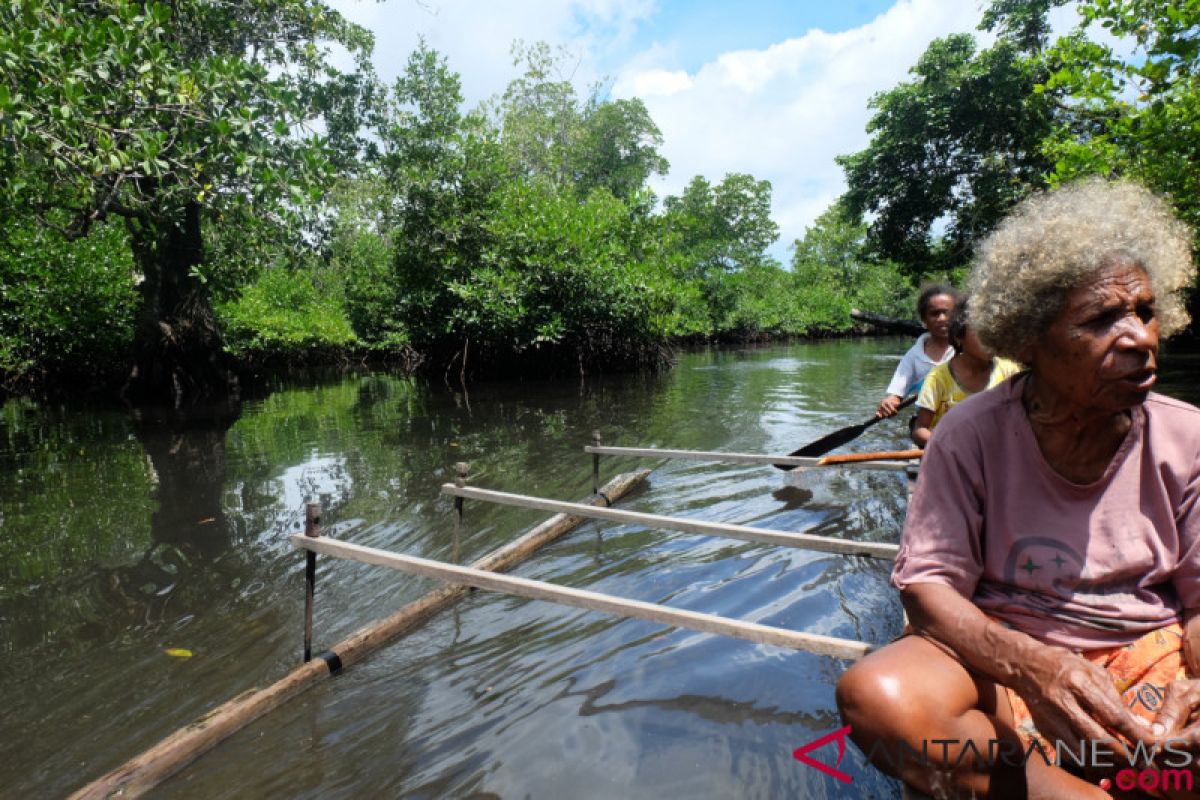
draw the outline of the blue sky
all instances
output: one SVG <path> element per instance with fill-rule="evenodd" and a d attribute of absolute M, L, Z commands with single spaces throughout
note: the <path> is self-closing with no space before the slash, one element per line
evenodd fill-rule
<path fill-rule="evenodd" d="M 638 28 L 632 42 L 632 50 L 647 50 L 655 45 L 675 47 L 678 57 L 676 67 L 694 71 L 720 53 L 734 50 L 761 49 L 787 38 L 800 36 L 815 28 L 830 32 L 844 31 L 866 24 L 894 5 L 895 0 L 851 0 L 827 2 L 772 0 L 749 2 L 731 2 L 727 0 L 675 0 L 671 3 L 664 0 Z"/>
<path fill-rule="evenodd" d="M 932 39 L 959 32 L 976 32 L 983 0 L 792 0 L 447 0 L 326 0 L 350 18 L 376 32 L 375 63 L 378 74 L 390 81 L 399 74 L 420 36 L 447 58 L 450 68 L 459 73 L 469 107 L 498 94 L 518 75 L 509 51 L 514 40 L 545 41 L 570 53 L 570 79 L 583 97 L 595 82 L 604 80 L 612 97 L 641 99 L 662 132 L 670 173 L 651 182 L 658 195 L 678 194 L 695 174 L 714 182 L 735 171 L 772 182 L 772 214 L 782 233 L 770 254 L 786 263 L 793 242 L 845 190 L 843 175 L 833 158 L 866 147 L 869 97 L 908 78 L 908 72 Z"/>

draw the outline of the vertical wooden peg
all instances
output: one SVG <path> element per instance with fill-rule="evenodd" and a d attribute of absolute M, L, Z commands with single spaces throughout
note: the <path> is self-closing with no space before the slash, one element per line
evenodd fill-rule
<path fill-rule="evenodd" d="M 599 493 L 600 483 L 600 454 L 593 452 L 593 494 Z M 593 431 L 593 445 L 599 448 L 602 444 L 601 434 L 598 429 Z"/>
<path fill-rule="evenodd" d="M 466 486 L 466 481 L 469 470 L 469 462 L 457 462 L 455 466 L 456 473 L 455 482 L 456 487 L 463 488 Z M 464 499 L 456 496 L 455 501 L 456 518 L 455 527 L 456 532 L 461 530 L 463 522 L 464 512 Z"/>
<path fill-rule="evenodd" d="M 305 581 L 305 612 L 304 635 L 304 650 L 303 659 L 306 664 L 311 660 L 312 647 L 313 613 L 316 572 L 316 553 L 310 550 L 306 554 Z M 305 536 L 312 538 L 320 538 L 320 529 L 321 507 L 319 503 L 307 503 L 305 510 Z"/>

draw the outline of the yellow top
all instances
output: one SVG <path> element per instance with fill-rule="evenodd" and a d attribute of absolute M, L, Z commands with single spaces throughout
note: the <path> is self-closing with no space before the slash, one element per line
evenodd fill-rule
<path fill-rule="evenodd" d="M 936 425 L 943 415 L 953 406 L 971 394 L 956 381 L 950 369 L 950 362 L 945 362 L 932 369 L 926 378 L 920 392 L 917 402 L 918 407 L 933 411 L 933 417 L 930 428 Z M 993 358 L 993 366 L 986 388 L 991 389 L 1009 377 L 1018 373 L 1023 369 L 1018 363 L 1002 358 Z"/>

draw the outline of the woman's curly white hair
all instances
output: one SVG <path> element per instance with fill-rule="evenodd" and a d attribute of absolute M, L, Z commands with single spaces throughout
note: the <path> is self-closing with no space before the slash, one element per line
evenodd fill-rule
<path fill-rule="evenodd" d="M 1175 216 L 1166 202 L 1146 189 L 1133 183 L 1089 179 L 1033 195 L 1018 204 L 978 249 L 968 282 L 971 301 L 970 324 L 982 342 L 1000 355 L 1017 359 L 1037 342 L 1063 308 L 1068 292 L 1086 284 L 1095 274 L 1114 263 L 1132 262 L 1146 270 L 1154 290 L 1161 335 L 1165 338 L 1189 324 L 1180 290 L 1192 283 L 1195 273 L 1191 250 L 1191 230 Z"/>

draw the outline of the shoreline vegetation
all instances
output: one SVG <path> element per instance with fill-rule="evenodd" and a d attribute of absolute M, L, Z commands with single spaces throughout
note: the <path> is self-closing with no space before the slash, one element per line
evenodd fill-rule
<path fill-rule="evenodd" d="M 1053 41 L 1046 16 L 1063 0 L 991 0 L 980 24 L 996 41 L 981 51 L 970 33 L 935 39 L 904 81 L 870 99 L 869 146 L 839 158 L 848 188 L 794 243 L 786 266 L 768 254 L 780 231 L 771 217 L 771 184 L 746 173 L 694 177 L 677 195 L 659 197 L 648 187 L 668 170 L 661 133 L 639 98 L 613 98 L 604 83 L 581 95 L 570 80 L 572 55 L 542 43 L 513 45 L 514 74 L 506 90 L 475 108 L 465 108 L 459 77 L 441 55 L 422 42 L 391 86 L 373 75 L 371 34 L 315 0 L 284 0 L 248 10 L 196 1 L 108 0 L 104 16 L 84 4 L 22 0 L 0 8 L 0 392 L 7 394 L 85 393 L 113 395 L 133 404 L 184 404 L 240 392 L 248 374 L 277 367 L 325 364 L 385 364 L 455 384 L 493 376 L 586 374 L 667 367 L 673 348 L 695 342 L 734 342 L 839 335 L 862 329 L 848 314 L 851 308 L 908 319 L 918 284 L 961 276 L 976 241 L 1029 192 L 1088 175 L 1131 178 L 1167 195 L 1186 223 L 1200 222 L 1200 193 L 1192 183 L 1195 144 L 1182 135 L 1197 112 L 1200 10 L 1164 9 L 1142 0 L 1082 0 L 1079 29 Z M 1131 42 L 1126 56 L 1091 35 L 1097 28 Z M 353 71 L 335 69 L 327 53 L 335 45 L 352 55 Z"/>
<path fill-rule="evenodd" d="M 914 292 L 892 266 L 851 265 L 834 272 L 796 257 L 789 271 L 758 253 L 743 266 L 727 269 L 720 263 L 681 277 L 662 264 L 626 260 L 526 263 L 521 270 L 509 269 L 488 288 L 502 296 L 480 296 L 460 284 L 438 275 L 423 289 L 427 303 L 443 306 L 439 314 L 463 320 L 454 327 L 439 316 L 396 313 L 405 297 L 377 298 L 382 288 L 393 294 L 396 276 L 382 237 L 353 229 L 349 255 L 308 252 L 295 263 L 260 267 L 248 284 L 214 290 L 213 314 L 229 369 L 248 390 L 256 375 L 306 368 L 388 368 L 454 385 L 485 378 L 575 375 L 670 368 L 676 348 L 839 336 L 872 331 L 851 318 L 849 309 L 860 304 L 904 317 Z M 0 253 L 0 395 L 59 397 L 75 394 L 124 399 L 136 333 L 140 281 L 123 228 L 111 223 L 95 226 L 87 237 L 73 240 L 32 221 L 5 229 L 8 249 Z M 352 252 L 363 245 L 380 247 L 382 257 L 371 263 Z M 866 229 L 833 222 L 840 236 L 860 239 Z M 236 268 L 210 260 L 213 273 Z M 843 291 L 846 279 L 857 282 L 856 291 Z M 377 283 L 369 273 L 377 270 L 388 275 Z M 609 279 L 595 280 L 602 269 Z"/>

